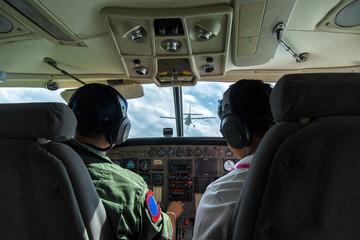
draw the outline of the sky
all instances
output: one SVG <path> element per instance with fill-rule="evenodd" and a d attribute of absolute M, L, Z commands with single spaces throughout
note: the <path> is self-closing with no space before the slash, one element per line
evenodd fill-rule
<path fill-rule="evenodd" d="M 152 84 L 148 84 L 144 86 L 145 96 L 139 99 L 130 99 L 128 114 L 132 124 L 132 126 L 136 126 L 130 131 L 130 137 L 162 137 L 162 129 L 165 127 L 172 127 L 174 130 L 174 136 L 176 135 L 174 119 L 164 119 L 159 117 L 161 116 L 174 117 L 174 104 L 172 92 L 172 88 L 158 87 Z M 222 95 L 231 83 L 203 83 L 199 82 L 195 87 L 182 87 L 183 97 L 183 113 L 189 113 L 189 107 L 191 107 L 191 113 L 204 114 L 201 116 L 193 116 L 196 117 L 215 117 L 215 119 L 201 120 L 196 120 L 194 123 L 195 127 L 191 126 L 184 126 L 184 136 L 192 137 L 197 136 L 220 136 L 219 127 L 220 121 L 217 116 L 218 100 L 222 98 Z"/>
<path fill-rule="evenodd" d="M 34 88 L 0 88 L 0 103 L 13 103 L 36 102 L 60 102 L 67 103 L 60 97 L 61 90 L 54 91 L 50 91 L 46 89 Z"/>
<path fill-rule="evenodd" d="M 164 87 L 158 87 L 153 84 L 146 84 L 144 87 L 144 96 L 140 98 L 128 100 L 128 115 L 132 126 L 129 137 L 131 138 L 138 137 L 163 137 L 163 127 L 170 127 L 174 129 L 174 136 L 176 135 L 175 124 L 175 120 L 171 119 L 164 119 L 159 116 L 164 116 L 173 117 L 174 113 L 173 92 L 172 88 Z M 191 106 L 191 113 L 204 114 L 197 117 L 215 117 L 214 119 L 202 120 L 197 120 L 193 122 L 195 126 L 184 127 L 184 136 L 190 137 L 199 136 L 221 136 L 219 129 L 220 121 L 217 116 L 218 100 L 222 98 L 222 95 L 231 83 L 206 83 L 200 82 L 195 86 L 182 88 L 183 94 L 183 113 L 188 113 Z M 23 88 L 0 88 L 0 103 L 40 102 L 60 102 L 67 103 L 59 96 L 62 90 L 52 91 L 45 89 Z"/>

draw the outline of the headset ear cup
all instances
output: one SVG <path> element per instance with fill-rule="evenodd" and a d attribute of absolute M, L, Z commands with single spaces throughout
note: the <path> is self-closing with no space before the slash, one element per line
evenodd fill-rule
<path fill-rule="evenodd" d="M 235 116 L 231 115 L 228 115 L 223 118 L 221 122 L 221 131 L 227 142 L 230 146 L 236 149 L 240 149 L 248 145 L 250 140 L 251 135 L 248 129 L 240 120 L 240 119 Z"/>
<path fill-rule="evenodd" d="M 119 127 L 118 127 L 114 129 L 118 129 L 115 133 L 114 135 L 115 143 L 119 145 L 127 140 L 131 127 L 131 125 L 130 120 L 126 117 L 124 117 L 121 122 Z"/>

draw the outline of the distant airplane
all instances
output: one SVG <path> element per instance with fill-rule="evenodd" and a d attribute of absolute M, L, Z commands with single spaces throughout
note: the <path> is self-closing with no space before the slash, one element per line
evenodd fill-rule
<path fill-rule="evenodd" d="M 184 118 L 184 122 L 187 127 L 191 125 L 194 127 L 195 127 L 193 120 L 200 120 L 216 118 L 217 117 L 191 117 L 195 115 L 199 116 L 204 114 L 192 113 L 191 112 L 191 106 L 189 106 L 189 113 L 186 113 L 182 114 L 187 117 Z M 173 119 L 175 119 L 175 117 L 160 116 L 160 118 Z"/>

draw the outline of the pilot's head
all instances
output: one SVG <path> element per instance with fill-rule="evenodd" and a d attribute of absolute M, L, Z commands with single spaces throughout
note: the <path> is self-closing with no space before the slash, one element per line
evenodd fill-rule
<path fill-rule="evenodd" d="M 269 100 L 272 87 L 260 80 L 240 80 L 230 86 L 228 90 L 224 93 L 223 98 L 219 103 L 218 114 L 221 120 L 220 131 L 232 148 L 241 149 L 250 144 L 252 137 L 256 136 L 261 139 L 273 124 L 273 120 Z"/>
<path fill-rule="evenodd" d="M 114 143 L 119 144 L 127 140 L 131 125 L 127 115 L 127 101 L 120 93 L 111 87 L 106 85 L 93 83 L 95 84 L 89 84 L 79 88 L 73 95 L 70 100 L 68 105 L 74 112 L 78 121 L 77 129 L 76 133 L 91 138 L 98 138 L 102 136 L 105 136 L 111 147 Z"/>

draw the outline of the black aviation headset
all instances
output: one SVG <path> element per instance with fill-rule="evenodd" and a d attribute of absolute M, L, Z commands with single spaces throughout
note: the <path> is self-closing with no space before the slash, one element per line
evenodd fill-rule
<path fill-rule="evenodd" d="M 221 120 L 220 127 L 220 131 L 227 142 L 230 146 L 236 149 L 240 149 L 248 145 L 250 141 L 251 134 L 245 123 L 238 118 L 240 117 L 235 116 L 232 109 L 230 99 L 231 87 L 223 94 L 223 99 L 219 101 L 218 114 Z"/>
<path fill-rule="evenodd" d="M 128 137 L 131 126 L 130 120 L 127 117 L 127 101 L 121 94 L 112 87 L 102 84 L 92 83 L 94 84 L 88 84 L 80 88 L 78 88 L 69 101 L 68 105 L 76 115 L 92 119 L 106 123 L 107 133 L 107 138 L 110 144 L 108 148 L 103 149 L 93 146 L 95 149 L 105 151 L 110 149 L 113 143 L 120 144 L 126 141 Z"/>

